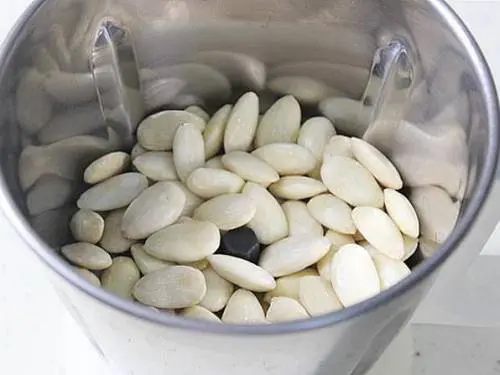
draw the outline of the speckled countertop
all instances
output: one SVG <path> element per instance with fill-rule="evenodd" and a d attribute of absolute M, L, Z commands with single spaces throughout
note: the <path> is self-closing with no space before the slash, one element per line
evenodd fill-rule
<path fill-rule="evenodd" d="M 452 373 L 456 375 L 492 375 L 500 373 L 500 289 L 500 228 L 494 234 L 480 255 L 459 279 L 449 272 L 443 276 L 415 316 L 412 322 L 393 343 L 369 375 L 436 375 Z M 3 246 L 3 255 L 0 259 L 0 374 L 81 375 L 111 375 L 112 373 L 74 323 L 43 274 L 42 266 L 32 253 L 20 244 L 19 238 L 0 213 L 0 236 Z M 500 38 L 496 37 L 500 29 L 500 0 L 452 0 L 451 3 L 469 26 L 485 53 L 497 81 L 500 82 Z M 12 2 L 0 2 L 0 41 L 4 38 L 13 23 L 30 1 L 19 0 Z"/>

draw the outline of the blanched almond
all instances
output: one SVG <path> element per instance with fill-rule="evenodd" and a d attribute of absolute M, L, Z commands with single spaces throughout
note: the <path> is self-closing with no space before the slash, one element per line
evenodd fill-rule
<path fill-rule="evenodd" d="M 220 235 L 219 231 L 215 225 L 209 222 L 197 221 L 192 220 L 178 224 L 171 225 L 155 233 L 148 238 L 144 245 L 144 250 L 149 254 L 155 257 L 163 260 L 182 263 L 197 261 L 203 259 L 212 254 L 218 249 L 220 242 Z"/>
<path fill-rule="evenodd" d="M 402 261 L 393 259 L 376 250 L 370 253 L 370 254 L 375 264 L 379 277 L 381 285 L 381 289 L 383 290 L 387 289 L 396 284 L 407 276 L 410 275 L 411 271 L 406 264 Z"/>
<path fill-rule="evenodd" d="M 130 163 L 130 156 L 123 152 L 118 151 L 103 156 L 91 163 L 84 171 L 84 181 L 89 184 L 94 184 L 100 182 L 125 171 Z"/>
<path fill-rule="evenodd" d="M 198 168 L 202 168 L 205 163 L 205 156 L 203 136 L 198 128 L 191 124 L 187 123 L 180 126 L 175 134 L 173 145 L 173 158 L 177 173 L 181 181 L 185 182 L 191 173 Z"/>
<path fill-rule="evenodd" d="M 173 159 L 173 155 L 171 152 L 153 151 L 145 152 L 134 158 L 133 163 L 136 169 L 150 179 L 155 181 L 168 180 L 178 180 L 177 174 Z"/>
<path fill-rule="evenodd" d="M 269 246 L 262 252 L 259 265 L 266 270 L 272 275 L 276 277 L 287 275 L 304 269 L 320 260 L 328 251 L 331 243 L 324 237 L 299 236 L 301 237 L 288 237 Z"/>
<path fill-rule="evenodd" d="M 273 243 L 280 240 L 288 235 L 288 224 L 284 213 L 281 207 L 274 197 L 262 186 L 251 182 L 247 182 L 244 187 L 242 193 L 249 197 L 253 202 L 256 208 L 255 216 L 245 225 L 254 231 L 260 243 L 265 245 Z"/>
<path fill-rule="evenodd" d="M 221 151 L 223 145 L 224 139 L 224 135 L 227 123 L 232 110 L 232 105 L 225 105 L 218 110 L 212 117 L 208 122 L 204 131 L 203 134 L 205 145 L 205 155 L 206 159 L 210 159 L 216 155 Z"/>
<path fill-rule="evenodd" d="M 356 304 L 377 294 L 380 292 L 380 282 L 375 265 L 368 252 L 362 247 L 356 244 L 348 244 L 339 249 L 333 258 L 331 265 L 331 281 L 335 292 L 342 304 L 346 307 Z"/>
<path fill-rule="evenodd" d="M 305 203 L 300 201 L 288 201 L 282 204 L 282 208 L 288 221 L 289 236 L 323 236 L 324 232 L 323 228 L 319 222 L 311 215 Z"/>
<path fill-rule="evenodd" d="M 211 267 L 207 267 L 203 272 L 206 281 L 207 287 L 207 291 L 204 298 L 200 303 L 201 306 L 212 312 L 217 312 L 223 309 L 226 305 L 234 290 L 234 286 L 228 281 L 224 279 L 215 272 Z"/>
<path fill-rule="evenodd" d="M 139 280 L 134 287 L 133 294 L 138 301 L 146 305 L 164 309 L 174 309 L 191 307 L 198 304 L 203 298 L 206 292 L 206 286 L 204 277 L 201 271 L 191 267 L 181 266 L 173 266 L 150 273 Z"/>
<path fill-rule="evenodd" d="M 191 113 L 184 111 L 172 110 L 157 113 L 148 117 L 142 121 L 138 128 L 137 134 L 138 142 L 146 149 L 154 151 L 167 151 L 172 150 L 174 138 L 177 130 L 182 124 L 188 123 L 194 125 L 200 132 L 204 130 L 205 126 L 205 121 L 201 118 Z"/>
<path fill-rule="evenodd" d="M 111 178 L 92 187 L 81 195 L 77 202 L 77 206 L 82 209 L 87 209 L 95 211 L 108 211 L 124 207 L 131 203 L 143 190 L 147 188 L 148 184 L 147 178 L 143 175 L 138 173 L 125 173 Z"/>
<path fill-rule="evenodd" d="M 192 306 L 194 307 L 187 308 L 181 311 L 179 315 L 188 318 L 205 320 L 217 323 L 221 323 L 221 320 L 214 314 L 205 308 L 200 306 Z"/>
<path fill-rule="evenodd" d="M 101 248 L 95 245 L 87 243 L 80 242 L 63 246 L 61 249 L 61 253 L 72 263 L 78 266 L 91 270 L 102 270 L 111 266 L 112 262 L 111 256 Z"/>
<path fill-rule="evenodd" d="M 141 272 L 145 275 L 158 270 L 163 269 L 167 267 L 175 265 L 174 263 L 158 259 L 150 255 L 145 252 L 142 244 L 132 244 L 131 247 L 131 253 L 134 260 Z"/>
<path fill-rule="evenodd" d="M 319 275 L 326 280 L 330 280 L 331 276 L 330 268 L 332 259 L 337 251 L 343 246 L 355 242 L 352 236 L 336 232 L 332 230 L 328 230 L 325 236 L 330 242 L 331 244 L 330 250 L 328 252 L 316 265 Z"/>
<path fill-rule="evenodd" d="M 286 176 L 269 186 L 269 190 L 276 196 L 283 199 L 294 200 L 301 200 L 311 198 L 319 194 L 326 192 L 327 190 L 326 186 L 321 182 L 313 178 L 302 176 Z"/>
<path fill-rule="evenodd" d="M 331 121 L 324 117 L 312 117 L 305 122 L 302 126 L 297 140 L 297 144 L 307 149 L 315 156 L 318 161 L 322 160 L 325 147 L 329 141 L 336 133 L 336 131 Z"/>
<path fill-rule="evenodd" d="M 225 279 L 242 288 L 257 292 L 265 292 L 273 289 L 276 287 L 276 283 L 273 277 L 264 269 L 252 263 L 242 259 L 230 256 L 217 254 L 208 257 L 210 264 L 216 273 Z"/>
<path fill-rule="evenodd" d="M 413 238 L 417 238 L 419 234 L 419 224 L 417 215 L 409 200 L 402 194 L 392 189 L 384 189 L 384 195 L 385 207 L 389 215 L 394 221 L 401 231 L 404 234 Z"/>
<path fill-rule="evenodd" d="M 256 206 L 252 200 L 247 196 L 243 194 L 224 194 L 226 195 L 221 195 L 205 202 L 195 209 L 193 216 L 194 219 L 204 221 L 208 221 L 214 223 L 220 230 L 231 230 L 245 225 L 252 220 L 256 212 Z"/>
<path fill-rule="evenodd" d="M 206 161 L 205 166 L 205 168 L 220 169 L 224 170 L 225 168 L 225 167 L 222 162 L 222 156 L 216 156 Z"/>
<path fill-rule="evenodd" d="M 259 110 L 259 97 L 253 92 L 248 92 L 239 98 L 232 110 L 227 123 L 224 136 L 224 148 L 226 153 L 233 151 L 247 151 L 251 148 L 257 127 Z"/>
<path fill-rule="evenodd" d="M 103 288 L 125 299 L 132 299 L 132 289 L 140 278 L 140 272 L 133 260 L 128 257 L 119 256 L 113 259 L 113 262 L 111 266 L 102 273 L 101 280 Z"/>
<path fill-rule="evenodd" d="M 240 289 L 235 291 L 229 300 L 222 316 L 222 320 L 224 323 L 235 324 L 266 324 L 267 322 L 261 305 L 258 299 L 251 291 Z"/>
<path fill-rule="evenodd" d="M 209 121 L 210 117 L 210 116 L 205 110 L 200 107 L 196 105 L 191 105 L 185 109 L 185 111 L 193 114 L 196 115 L 202 119 L 207 123 Z"/>
<path fill-rule="evenodd" d="M 310 172 L 316 167 L 316 161 L 313 155 L 306 149 L 301 146 L 291 143 L 274 143 L 272 144 L 268 144 L 253 151 L 252 155 L 256 156 L 269 164 L 281 175 L 302 175 Z"/>
<path fill-rule="evenodd" d="M 309 318 L 309 315 L 302 305 L 296 300 L 286 297 L 274 297 L 271 302 L 266 314 L 266 318 L 269 322 L 273 323 L 286 322 L 298 320 L 305 319 Z"/>
<path fill-rule="evenodd" d="M 299 299 L 299 289 L 300 281 L 303 277 L 310 276 L 318 276 L 318 273 L 312 268 L 307 268 L 303 270 L 277 279 L 275 288 L 264 295 L 264 302 L 270 302 L 273 297 L 278 297 L 282 296 L 291 298 L 297 300 Z"/>
<path fill-rule="evenodd" d="M 104 221 L 104 231 L 101 239 L 99 244 L 103 248 L 108 252 L 114 254 L 124 253 L 124 252 L 128 251 L 131 245 L 134 241 L 125 237 L 121 229 L 122 227 L 123 217 L 126 210 L 124 209 L 119 209 L 111 212 L 107 215 Z"/>
<path fill-rule="evenodd" d="M 269 144 L 282 142 L 285 143 L 292 143 L 296 142 L 299 132 L 301 117 L 301 109 L 299 104 L 293 96 L 289 95 L 276 101 L 266 112 L 262 118 L 257 129 L 255 143 L 257 147 L 262 147 Z"/>
<path fill-rule="evenodd" d="M 404 246 L 405 248 L 405 253 L 402 259 L 400 260 L 405 261 L 408 259 L 414 254 L 418 247 L 418 239 L 403 235 Z"/>
<path fill-rule="evenodd" d="M 202 198 L 196 195 L 187 188 L 182 182 L 178 181 L 169 181 L 173 184 L 182 190 L 186 198 L 185 204 L 180 216 L 191 216 L 196 208 L 200 206 L 204 201 Z"/>
<path fill-rule="evenodd" d="M 143 239 L 163 228 L 173 224 L 180 217 L 185 205 L 186 198 L 182 190 L 174 184 L 167 181 L 163 181 L 157 183 L 146 189 L 130 204 L 125 213 L 122 222 L 121 229 L 126 238 L 133 239 Z"/>
<path fill-rule="evenodd" d="M 222 169 L 198 168 L 190 174 L 186 182 L 187 187 L 195 194 L 203 198 L 212 198 L 223 194 L 236 193 L 240 192 L 245 182 L 241 177 L 231 172 Z"/>
<path fill-rule="evenodd" d="M 299 101 L 302 103 L 311 105 L 316 104 L 323 99 L 333 95 L 344 96 L 345 94 L 329 87 L 323 82 L 307 76 L 280 76 L 270 80 L 267 85 L 269 90 L 279 94 L 286 94 L 293 95 Z"/>
<path fill-rule="evenodd" d="M 267 163 L 259 158 L 248 153 L 240 151 L 235 151 L 222 156 L 222 162 L 225 168 L 235 173 L 245 180 L 257 183 L 265 187 L 274 182 L 278 181 L 279 176 L 276 170 Z"/>
<path fill-rule="evenodd" d="M 104 219 L 97 213 L 93 211 L 87 210 L 78 210 L 73 216 L 70 222 L 70 229 L 73 236 L 76 241 L 85 242 L 96 244 L 102 237 L 104 230 Z"/>
<path fill-rule="evenodd" d="M 366 240 L 378 250 L 391 258 L 401 260 L 404 256 L 405 252 L 403 238 L 398 228 L 389 216 L 383 211 L 379 209 L 371 207 L 356 207 L 352 212 L 352 217 L 356 226 Z"/>
<path fill-rule="evenodd" d="M 318 316 L 342 309 L 343 307 L 334 291 L 330 282 L 318 276 L 307 276 L 300 279 L 299 286 L 299 301 L 311 316 Z"/>
<path fill-rule="evenodd" d="M 385 187 L 391 188 L 397 190 L 402 188 L 403 184 L 400 174 L 390 160 L 376 148 L 364 140 L 357 138 L 351 138 L 352 151 L 355 157 L 364 167 L 368 169 L 373 176 Z"/>
<path fill-rule="evenodd" d="M 323 182 L 331 193 L 353 206 L 370 206 L 379 208 L 383 207 L 384 202 L 382 190 L 368 170 L 356 161 L 350 158 L 334 156 L 325 161 L 321 169 L 321 177 Z"/>
<path fill-rule="evenodd" d="M 311 199 L 307 204 L 307 206 L 312 216 L 319 222 L 329 229 L 342 233 L 349 234 L 353 234 L 356 232 L 356 228 L 351 217 L 352 211 L 350 207 L 342 200 L 330 194 L 322 194 Z"/>

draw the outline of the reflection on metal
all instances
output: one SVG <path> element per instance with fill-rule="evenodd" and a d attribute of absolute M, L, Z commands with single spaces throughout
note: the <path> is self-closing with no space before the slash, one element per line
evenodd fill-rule
<path fill-rule="evenodd" d="M 127 146 L 131 143 L 133 134 L 143 115 L 143 106 L 140 91 L 140 82 L 135 53 L 130 33 L 118 26 L 112 20 L 104 20 L 99 28 L 90 58 L 90 66 L 94 79 L 99 101 L 104 117 L 120 136 Z"/>

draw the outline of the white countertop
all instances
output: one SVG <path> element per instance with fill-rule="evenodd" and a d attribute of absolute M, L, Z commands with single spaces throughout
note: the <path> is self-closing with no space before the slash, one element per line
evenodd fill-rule
<path fill-rule="evenodd" d="M 0 259 L 0 374 L 26 375 L 30 374 L 53 375 L 67 374 L 72 375 L 86 374 L 103 375 L 111 375 L 110 371 L 81 332 L 65 309 L 44 277 L 42 266 L 33 254 L 21 245 L 16 234 L 0 213 L 0 235 L 4 245 L 3 255 Z M 500 14 L 500 0 L 481 1 L 477 0 L 461 1 L 450 1 L 469 26 L 483 48 L 497 81 L 500 80 L 500 38 L 492 36 L 500 31 L 498 21 Z M 412 350 L 408 332 L 405 332 L 384 356 L 374 370 L 373 375 L 409 375 Z M 0 41 L 4 38 L 13 23 L 29 2 L 28 0 L 9 1 L 7 6 L 0 5 Z M 487 246 L 485 252 L 492 256 L 500 255 L 499 247 L 495 246 L 500 240 L 496 240 Z M 435 372 L 424 372 L 430 375 L 435 375 Z M 500 230 L 495 236 L 500 236 Z"/>

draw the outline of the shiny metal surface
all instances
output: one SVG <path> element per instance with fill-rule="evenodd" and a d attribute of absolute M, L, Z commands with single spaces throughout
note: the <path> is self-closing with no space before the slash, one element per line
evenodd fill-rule
<path fill-rule="evenodd" d="M 0 191 L 0 207 L 28 244 L 48 266 L 58 292 L 104 356 L 126 373 L 146 374 L 220 372 L 246 374 L 364 374 L 412 313 L 431 284 L 437 269 L 451 253 L 479 248 L 481 238 L 474 237 L 473 223 L 488 195 L 498 157 L 498 107 L 494 86 L 486 63 L 471 36 L 449 8 L 439 0 L 366 1 L 360 0 L 269 1 L 133 0 L 49 0 L 36 2 L 26 13 L 4 47 L 0 63 L 2 185 Z M 127 147 L 139 108 L 143 105 L 147 113 L 162 108 L 177 108 L 197 103 L 210 110 L 240 94 L 244 89 L 263 90 L 267 76 L 302 75 L 317 79 L 346 94 L 356 108 L 368 108 L 369 115 L 357 117 L 355 126 L 341 128 L 346 132 L 362 129 L 361 135 L 387 153 L 398 166 L 411 193 L 436 185 L 446 198 L 419 214 L 443 228 L 453 227 L 455 216 L 443 224 L 439 204 L 458 206 L 459 217 L 452 235 L 440 232 L 439 241 L 445 243 L 400 284 L 363 303 L 329 315 L 300 322 L 263 326 L 222 326 L 170 316 L 121 299 L 91 286 L 76 276 L 56 252 L 44 244 L 32 228 L 54 248 L 68 239 L 65 226 L 72 203 L 29 217 L 24 194 L 35 188 L 44 174 L 78 184 L 81 170 L 87 161 L 110 150 Z M 108 64 L 92 64 L 92 53 L 100 27 L 110 19 L 130 35 L 138 67 L 123 60 L 108 59 Z M 112 66 L 110 89 L 119 93 L 107 99 L 107 70 L 100 76 L 96 66 Z M 120 107 L 119 122 L 100 111 Z M 139 80 L 143 103 L 132 104 L 138 98 L 127 89 L 137 89 Z M 138 71 L 138 77 L 131 85 L 124 72 Z M 117 51 L 112 37 L 106 39 L 107 51 Z M 466 237 L 468 249 L 459 246 Z M 274 97 L 266 91 L 261 97 Z M 315 106 L 304 111 L 315 113 Z"/>

